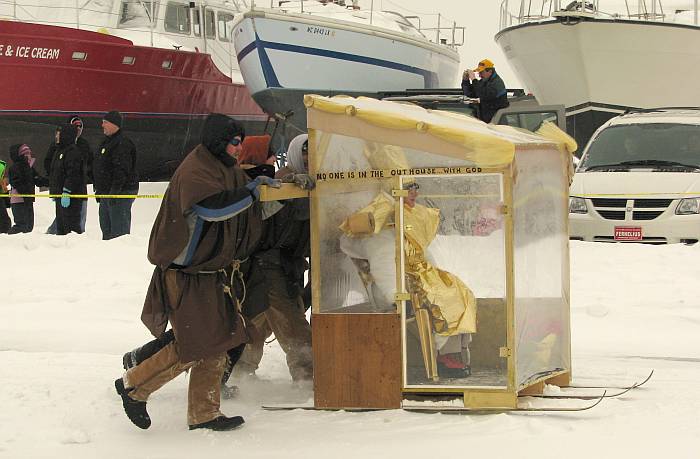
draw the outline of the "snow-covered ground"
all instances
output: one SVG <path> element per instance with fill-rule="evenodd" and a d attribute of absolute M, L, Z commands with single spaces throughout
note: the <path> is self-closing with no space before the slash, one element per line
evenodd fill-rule
<path fill-rule="evenodd" d="M 152 269 L 145 256 L 150 227 L 160 200 L 140 199 L 134 206 L 133 235 L 101 242 L 95 203 L 90 203 L 87 234 L 62 237 L 41 234 L 53 217 L 49 201 L 41 199 L 36 205 L 36 230 L 30 235 L 0 236 L 0 258 L 3 265 L 0 300 L 0 457 L 100 458 L 269 457 L 298 458 L 367 457 L 554 458 L 697 458 L 700 434 L 700 246 L 609 245 L 572 242 L 572 321 L 574 382 L 605 384 L 638 381 L 654 368 L 654 377 L 646 386 L 618 398 L 606 400 L 592 410 L 576 413 L 507 413 L 470 415 L 424 414 L 399 411 L 365 412 L 263 411 L 262 403 L 305 402 L 312 396 L 308 388 L 293 386 L 277 343 L 267 346 L 259 381 L 242 381 L 240 398 L 223 402 L 224 413 L 244 415 L 247 423 L 239 430 L 223 433 L 186 430 L 186 376 L 179 377 L 153 396 L 148 406 L 154 425 L 143 432 L 128 422 L 112 382 L 121 375 L 121 356 L 125 351 L 151 338 L 138 319 Z M 142 193 L 160 193 L 163 185 L 143 184 Z"/>

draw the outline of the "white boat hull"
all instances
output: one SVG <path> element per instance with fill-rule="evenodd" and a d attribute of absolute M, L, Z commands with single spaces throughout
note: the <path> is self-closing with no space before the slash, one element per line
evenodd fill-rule
<path fill-rule="evenodd" d="M 256 15 L 248 12 L 235 26 L 234 41 L 241 72 L 245 82 L 253 95 L 267 89 L 282 88 L 297 90 L 333 92 L 372 92 L 413 88 L 432 88 L 456 85 L 459 69 L 458 53 L 452 49 L 416 39 L 389 33 L 368 25 L 344 24 L 315 16 L 286 15 L 265 13 L 262 17 L 258 11 Z"/>
<path fill-rule="evenodd" d="M 557 20 L 528 23 L 504 29 L 496 35 L 496 40 L 522 83 L 543 104 L 565 104 L 568 117 L 591 111 L 599 113 L 592 122 L 599 125 L 608 118 L 629 108 L 647 108 L 667 106 L 700 106 L 700 91 L 697 86 L 700 73 L 700 28 L 696 26 L 646 21 L 590 19 L 567 25 Z M 590 135 L 597 126 L 583 127 Z"/>

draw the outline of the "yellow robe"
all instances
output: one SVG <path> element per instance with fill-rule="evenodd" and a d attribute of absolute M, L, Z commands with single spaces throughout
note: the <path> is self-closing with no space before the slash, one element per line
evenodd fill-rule
<path fill-rule="evenodd" d="M 436 333 L 446 336 L 476 332 L 476 300 L 471 290 L 456 276 L 432 265 L 426 260 L 425 255 L 428 247 L 435 237 L 439 224 L 440 209 L 429 208 L 418 203 L 412 208 L 404 205 L 404 234 L 405 270 L 418 278 L 427 300 L 438 308 L 432 308 L 431 312 L 436 320 Z M 373 221 L 373 227 L 371 232 L 359 234 L 352 231 L 347 218 L 339 228 L 349 237 L 356 238 L 378 233 L 385 228 L 393 221 L 394 209 L 394 200 L 385 193 L 381 193 L 369 205 L 357 212 L 357 214 L 371 214 Z"/>

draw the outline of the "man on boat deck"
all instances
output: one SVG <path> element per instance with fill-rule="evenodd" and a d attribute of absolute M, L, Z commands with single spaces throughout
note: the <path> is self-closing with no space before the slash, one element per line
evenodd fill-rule
<path fill-rule="evenodd" d="M 508 107 L 507 92 L 504 82 L 496 72 L 493 62 L 488 59 L 483 59 L 478 63 L 478 67 L 474 70 L 468 69 L 463 74 L 462 88 L 465 96 L 479 99 L 479 118 L 488 124 L 499 109 Z M 479 74 L 480 79 L 476 79 L 475 73 Z"/>

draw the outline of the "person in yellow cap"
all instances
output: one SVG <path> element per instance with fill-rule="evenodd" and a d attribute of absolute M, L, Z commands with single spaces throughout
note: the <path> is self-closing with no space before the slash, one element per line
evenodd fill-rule
<path fill-rule="evenodd" d="M 490 122 L 494 115 L 499 109 L 508 107 L 507 92 L 504 82 L 496 72 L 495 67 L 492 61 L 488 59 L 483 59 L 478 64 L 477 68 L 473 70 L 467 69 L 463 74 L 462 88 L 465 96 L 479 99 L 479 119 L 487 123 Z M 478 72 L 479 79 L 475 78 Z"/>

